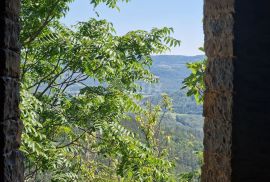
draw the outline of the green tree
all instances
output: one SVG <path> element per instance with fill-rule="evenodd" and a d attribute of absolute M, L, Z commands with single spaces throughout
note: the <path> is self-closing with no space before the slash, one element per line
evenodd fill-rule
<path fill-rule="evenodd" d="M 86 22 L 81 22 L 71 28 L 62 25 L 59 20 L 68 12 L 68 4 L 73 0 L 41 0 L 37 1 L 23 0 L 21 19 L 22 25 L 21 40 L 22 44 L 21 85 L 21 118 L 25 125 L 21 150 L 25 153 L 25 181 L 32 181 L 164 181 L 171 180 L 170 170 L 172 165 L 166 157 L 161 158 L 153 146 L 147 145 L 146 141 L 141 141 L 137 135 L 123 126 L 122 121 L 131 119 L 130 113 L 140 115 L 144 110 L 138 103 L 141 97 L 135 92 L 140 89 L 137 81 L 143 81 L 152 83 L 157 81 L 155 76 L 149 70 L 152 63 L 151 54 L 158 54 L 168 50 L 173 46 L 179 46 L 181 42 L 169 36 L 173 33 L 173 28 L 154 28 L 149 32 L 141 30 L 132 31 L 122 36 L 117 36 L 112 24 L 106 21 L 93 18 Z M 95 7 L 101 3 L 105 3 L 112 8 L 117 8 L 117 0 L 93 0 L 89 2 Z"/>
<path fill-rule="evenodd" d="M 184 85 L 182 88 L 182 89 L 186 89 L 187 87 L 187 96 L 194 96 L 195 99 L 198 104 L 202 104 L 204 99 L 204 95 L 205 87 L 204 78 L 207 60 L 208 59 L 204 59 L 204 60 L 192 63 L 187 63 L 187 67 L 191 72 L 191 73 L 188 77 L 184 79 L 183 84 Z M 199 49 L 204 52 L 204 49 L 202 48 Z"/>

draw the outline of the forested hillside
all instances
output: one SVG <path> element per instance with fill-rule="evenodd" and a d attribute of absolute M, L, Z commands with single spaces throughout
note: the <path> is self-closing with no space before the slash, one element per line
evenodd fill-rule
<path fill-rule="evenodd" d="M 161 55 L 157 56 L 153 56 L 153 60 L 154 60 L 153 64 L 151 67 L 151 71 L 156 75 L 159 77 L 161 90 L 163 92 L 172 93 L 178 91 L 182 84 L 182 81 L 190 74 L 190 70 L 187 69 L 186 64 L 187 63 L 199 61 L 204 59 L 205 56 L 202 55 L 194 56 L 170 55 Z"/>
<path fill-rule="evenodd" d="M 191 73 L 185 64 L 203 60 L 205 56 L 201 55 L 196 56 L 166 55 L 162 55 L 158 56 L 153 56 L 154 61 L 151 70 L 159 79 L 158 83 L 150 85 L 143 85 L 145 93 L 145 100 L 150 100 L 154 104 L 158 104 L 162 98 L 161 94 L 164 93 L 168 94 L 172 100 L 173 111 L 167 114 L 162 123 L 165 132 L 170 133 L 172 139 L 170 145 L 171 151 L 170 155 L 176 163 L 175 174 L 183 172 L 192 171 L 199 168 L 200 160 L 198 157 L 198 152 L 202 151 L 203 128 L 202 105 L 198 105 L 193 97 L 187 97 L 187 89 L 181 89 L 183 80 Z"/>
<path fill-rule="evenodd" d="M 151 71 L 156 75 L 160 82 L 154 84 L 150 84 L 142 83 L 142 93 L 147 97 L 151 98 L 153 103 L 157 103 L 160 99 L 162 93 L 167 93 L 173 100 L 173 108 L 176 113 L 185 114 L 202 114 L 202 106 L 198 106 L 195 101 L 194 97 L 186 97 L 187 90 L 181 89 L 183 85 L 182 82 L 191 72 L 185 64 L 203 60 L 205 57 L 204 55 L 192 56 L 170 55 L 160 55 L 158 56 L 152 56 L 153 60 L 153 64 L 151 67 Z"/>

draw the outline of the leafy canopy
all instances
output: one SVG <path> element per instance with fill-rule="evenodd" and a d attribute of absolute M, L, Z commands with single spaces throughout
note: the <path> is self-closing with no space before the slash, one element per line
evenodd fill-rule
<path fill-rule="evenodd" d="M 170 171 L 173 166 L 165 154 L 160 156 L 160 151 L 156 149 L 156 145 L 147 145 L 150 141 L 155 143 L 154 134 L 143 141 L 139 135 L 122 125 L 123 121 L 133 120 L 134 116 L 139 116 L 146 112 L 147 114 L 147 109 L 138 104 L 141 97 L 136 91 L 140 89 L 137 81 L 154 82 L 158 81 L 149 69 L 152 63 L 151 54 L 158 54 L 168 50 L 173 46 L 180 46 L 180 41 L 169 36 L 173 33 L 173 28 L 154 28 L 149 32 L 141 30 L 131 31 L 121 37 L 117 35 L 111 23 L 93 18 L 85 22 L 81 22 L 71 28 L 61 24 L 59 20 L 68 12 L 68 4 L 73 0 L 41 0 L 37 1 L 26 0 L 22 1 L 22 12 L 21 19 L 22 25 L 21 40 L 22 44 L 21 85 L 21 95 L 22 99 L 21 106 L 22 113 L 21 118 L 24 123 L 25 127 L 21 149 L 25 156 L 25 181 L 145 181 L 173 181 Z M 117 0 L 93 0 L 89 2 L 95 7 L 101 3 L 105 3 L 112 8 L 117 8 Z M 151 117 L 152 126 L 140 123 L 140 132 L 151 130 L 158 122 L 154 121 L 159 119 L 157 112 L 155 118 Z"/>

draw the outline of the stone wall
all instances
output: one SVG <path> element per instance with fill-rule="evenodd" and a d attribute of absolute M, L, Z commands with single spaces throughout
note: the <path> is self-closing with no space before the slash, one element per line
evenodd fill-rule
<path fill-rule="evenodd" d="M 264 0 L 257 1 L 247 0 L 204 0 L 204 13 L 205 49 L 209 60 L 206 73 L 205 81 L 207 90 L 206 91 L 204 107 L 205 122 L 204 129 L 205 134 L 204 143 L 205 150 L 204 157 L 204 164 L 202 170 L 202 182 L 253 182 L 270 181 L 270 93 L 270 50 L 270 0 Z"/>
<path fill-rule="evenodd" d="M 232 115 L 233 93 L 233 73 L 234 69 L 233 64 L 234 60 L 233 49 L 233 42 L 234 38 L 233 29 L 234 21 L 233 17 L 234 13 L 234 0 L 205 0 L 204 9 L 204 20 L 205 42 L 205 49 L 208 60 L 205 81 L 207 90 L 205 94 L 204 109 L 205 122 L 204 129 L 204 145 L 205 149 L 204 154 L 204 161 L 205 165 L 203 167 L 202 181 L 208 182 L 229 181 L 231 180 L 231 154 L 232 132 Z"/>
<path fill-rule="evenodd" d="M 1 181 L 14 182 L 19 182 L 23 181 L 23 167 L 22 156 L 18 149 L 20 144 L 20 139 L 22 128 L 22 124 L 19 118 L 19 111 L 18 107 L 19 101 L 19 61 L 20 57 L 19 32 L 19 18 L 20 0 L 1 0 L 0 3 L 0 177 Z"/>

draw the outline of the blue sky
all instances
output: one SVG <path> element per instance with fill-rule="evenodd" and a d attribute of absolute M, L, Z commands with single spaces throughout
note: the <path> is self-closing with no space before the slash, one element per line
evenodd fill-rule
<path fill-rule="evenodd" d="M 100 16 L 99 18 L 106 19 L 114 24 L 118 34 L 121 35 L 129 31 L 138 29 L 149 30 L 153 27 L 162 27 L 166 26 L 174 28 L 175 32 L 173 36 L 182 41 L 181 46 L 165 54 L 184 55 L 194 55 L 203 54 L 197 49 L 203 45 L 203 27 L 202 23 L 203 13 L 203 0 L 132 0 L 128 3 L 119 3 L 120 12 L 114 9 L 110 9 L 104 5 L 99 6 L 96 10 Z M 90 18 L 96 16 L 89 2 L 91 0 L 74 0 L 76 1 L 70 4 L 70 10 L 66 17 L 61 21 L 69 26 L 78 22 L 79 21 L 86 21 Z"/>

